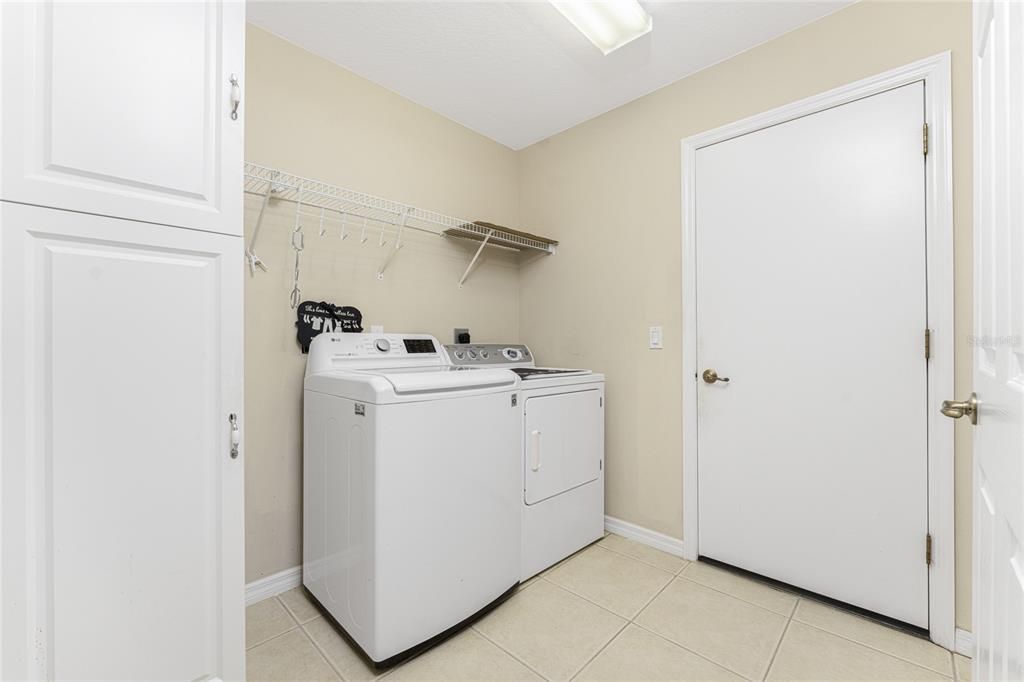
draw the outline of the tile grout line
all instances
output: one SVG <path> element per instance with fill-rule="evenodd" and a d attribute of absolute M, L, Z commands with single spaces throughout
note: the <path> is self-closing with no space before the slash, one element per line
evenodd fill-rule
<path fill-rule="evenodd" d="M 839 638 L 870 650 L 942 676 L 948 679 L 952 679 L 955 674 L 955 662 L 951 657 L 951 663 L 954 667 L 953 675 L 948 675 L 929 667 L 891 652 L 880 649 L 876 647 L 840 634 L 806 621 L 794 617 L 790 620 L 797 623 Z M 949 650 L 944 650 L 949 655 Z"/>
<path fill-rule="evenodd" d="M 786 615 L 774 610 L 768 608 L 760 604 L 753 602 L 721 589 L 716 588 L 688 577 L 680 573 L 677 578 L 682 579 L 699 586 L 713 591 L 744 603 L 785 618 Z M 776 589 L 775 591 L 783 594 L 787 594 Z M 801 597 L 794 596 L 798 602 Z M 775 588 L 766 588 L 770 590 Z"/>
<path fill-rule="evenodd" d="M 286 614 L 292 621 L 293 625 L 285 630 L 258 642 L 250 646 L 248 642 L 246 642 L 246 651 L 253 649 L 292 631 L 297 628 L 301 628 L 301 624 L 297 620 L 292 614 L 285 604 L 276 595 L 270 598 L 278 602 L 278 604 L 282 607 Z"/>
<path fill-rule="evenodd" d="M 668 589 L 679 575 L 677 574 L 652 599 L 647 602 L 630 621 L 631 624 L 647 632 L 704 660 L 717 667 L 737 675 L 746 680 L 744 676 L 714 660 L 689 648 L 682 645 L 636 621 L 636 620 L 664 591 Z M 691 562 L 686 565 L 683 569 L 684 571 Z"/>
<path fill-rule="evenodd" d="M 544 680 L 550 680 L 548 678 L 512 652 L 507 649 L 499 643 L 488 636 L 482 631 L 477 629 L 476 624 L 469 626 L 473 631 L 487 641 L 517 661 L 540 678 Z"/>
<path fill-rule="evenodd" d="M 796 612 L 800 602 L 805 598 L 794 594 L 796 601 L 789 615 L 788 619 L 830 634 L 839 638 L 913 665 L 919 668 L 947 677 L 946 673 L 924 665 L 894 653 L 880 649 L 871 645 L 806 621 L 796 618 Z M 777 615 L 784 615 L 761 605 L 720 589 L 711 586 L 688 577 L 684 573 L 688 567 L 688 565 L 676 576 L 703 587 Z M 856 618 L 860 617 L 842 610 L 817 601 L 811 600 L 824 606 Z M 788 593 L 765 585 L 765 589 L 771 589 L 782 594 Z M 955 660 L 951 656 L 951 664 L 955 676 Z M 788 622 L 785 630 L 788 630 Z M 925 641 L 930 643 L 930 639 Z"/>
<path fill-rule="evenodd" d="M 624 558 L 635 561 L 648 567 L 653 568 L 672 575 L 678 575 L 678 571 L 673 572 L 637 557 L 629 555 L 619 551 L 603 546 L 599 542 L 592 545 L 591 547 L 598 547 L 603 550 Z M 681 571 L 687 567 L 685 565 L 677 570 Z"/>
<path fill-rule="evenodd" d="M 627 620 L 614 634 L 610 639 L 606 642 L 588 659 L 569 678 L 570 682 L 575 679 L 612 643 L 632 624 L 632 621 Z"/>
<path fill-rule="evenodd" d="M 637 612 L 632 616 L 627 616 L 617 613 L 582 594 L 578 593 L 572 589 L 550 580 L 544 579 L 550 584 L 566 591 L 573 595 L 582 599 L 593 605 L 594 605 L 619 618 L 631 622 L 642 611 L 669 585 L 673 582 L 674 576 L 669 575 L 669 579 L 667 583 L 657 590 L 656 594 L 643 604 Z"/>
<path fill-rule="evenodd" d="M 741 673 L 690 648 L 683 645 L 660 633 L 635 621 L 651 604 L 665 590 L 677 579 L 682 577 L 682 572 L 695 562 L 688 562 L 688 564 L 653 598 L 639 611 L 630 622 L 643 630 L 660 638 L 669 643 L 695 655 L 717 667 L 734 674 L 743 679 L 750 679 Z M 732 597 L 744 603 L 754 606 L 759 606 L 736 597 Z M 692 580 L 687 579 L 689 582 L 703 586 L 702 584 Z M 765 610 L 780 616 L 782 615 L 764 608 Z M 720 593 L 728 596 L 732 596 L 722 592 Z M 709 588 L 716 592 L 720 591 Z M 792 611 L 795 612 L 795 605 Z"/>
<path fill-rule="evenodd" d="M 347 682 L 347 678 L 343 675 L 341 671 L 331 660 L 323 649 L 316 640 L 316 639 L 311 636 L 306 629 L 305 624 L 299 626 L 303 633 L 322 657 L 330 668 L 336 673 L 342 682 Z M 312 619 L 306 623 L 311 623 L 317 619 Z M 372 679 L 377 679 L 381 676 L 376 676 Z"/>
<path fill-rule="evenodd" d="M 298 625 L 294 625 L 287 629 L 250 646 L 247 643 L 246 650 L 247 652 L 292 632 L 302 627 Z"/>
<path fill-rule="evenodd" d="M 603 540 L 602 541 L 595 542 L 592 546 L 599 546 L 618 555 L 637 561 L 644 564 L 673 574 L 678 575 L 686 568 L 690 561 L 674 555 L 665 553 L 669 556 L 677 559 L 684 564 L 674 572 L 670 571 L 645 560 L 640 558 L 601 544 Z M 652 548 L 655 551 L 662 551 Z"/>
<path fill-rule="evenodd" d="M 298 628 L 302 635 L 307 640 L 329 669 L 335 673 L 342 682 L 345 682 L 346 678 L 341 673 L 331 662 L 330 660 L 317 644 L 316 642 L 309 634 L 301 624 Z"/>
<path fill-rule="evenodd" d="M 789 628 L 793 621 L 793 618 L 799 605 L 801 598 L 798 597 L 792 609 L 781 634 L 780 638 L 775 647 L 773 653 L 763 674 L 760 680 L 766 680 L 771 671 L 780 650 Z"/>
<path fill-rule="evenodd" d="M 625 629 L 634 624 L 634 620 L 639 615 L 673 583 L 674 575 L 646 602 L 642 606 L 632 617 L 627 619 L 620 629 L 592 656 L 578 669 L 570 679 L 573 680 L 584 670 L 613 642 L 620 636 Z M 574 594 L 571 590 L 566 590 Z M 582 595 L 577 595 L 584 599 Z"/>
<path fill-rule="evenodd" d="M 722 669 L 745 680 L 751 679 L 720 662 L 719 662 L 708 657 L 708 656 L 686 646 L 660 633 L 641 623 L 635 622 L 630 623 L 643 630 L 647 633 L 657 637 L 672 645 L 696 656 L 710 663 L 718 668 Z"/>
<path fill-rule="evenodd" d="M 651 629 L 635 621 L 651 604 L 651 603 L 681 575 L 673 575 L 666 585 L 661 588 L 631 619 L 627 619 L 629 624 L 633 624 L 648 632 L 709 662 L 716 666 L 734 674 L 744 679 L 749 679 L 744 675 L 734 670 Z M 550 580 L 543 573 L 539 578 L 555 587 L 563 590 L 621 619 L 622 616 L 593 601 L 588 598 Z M 780 617 L 785 617 L 780 614 L 727 593 L 709 587 L 707 588 L 746 604 L 762 609 Z M 703 587 L 707 586 L 688 579 L 687 581 Z"/>

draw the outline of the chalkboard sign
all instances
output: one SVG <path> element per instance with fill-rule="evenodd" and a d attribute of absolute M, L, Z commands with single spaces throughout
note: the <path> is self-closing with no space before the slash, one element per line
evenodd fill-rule
<path fill-rule="evenodd" d="M 305 301 L 298 306 L 296 326 L 297 330 L 297 339 L 303 353 L 307 353 L 312 339 L 319 334 L 325 332 L 362 332 L 362 314 L 357 308 L 349 306 L 339 306 L 326 302 Z"/>

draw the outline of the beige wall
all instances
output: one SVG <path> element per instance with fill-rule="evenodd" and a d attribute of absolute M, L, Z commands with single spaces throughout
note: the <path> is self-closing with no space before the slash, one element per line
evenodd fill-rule
<path fill-rule="evenodd" d="M 250 25 L 247 32 L 246 95 L 246 159 L 388 198 L 471 219 L 484 219 L 508 225 L 518 225 L 518 167 L 515 152 Z M 301 389 L 305 360 L 295 343 L 294 314 L 288 303 L 293 265 L 289 244 L 295 205 L 283 204 L 268 210 L 257 251 L 271 270 L 246 279 L 245 417 L 246 471 L 247 581 L 299 565 L 301 558 Z M 302 298 L 355 305 L 364 313 L 364 325 L 381 324 L 389 331 L 429 332 L 448 342 L 453 326 L 469 326 L 477 340 L 518 340 L 518 270 L 515 261 L 500 252 L 490 253 L 461 290 L 456 286 L 474 248 L 457 241 L 411 234 L 381 282 L 374 276 L 388 249 L 379 247 L 376 233 L 362 246 L 357 236 L 341 242 L 336 225 L 327 237 L 319 238 L 316 223 L 305 226 L 307 248 L 301 259 Z M 246 198 L 246 233 L 250 235 L 258 208 L 258 200 Z"/>
<path fill-rule="evenodd" d="M 970 371 L 966 340 L 970 330 L 971 185 L 970 8 L 966 3 L 886 3 L 862 2 L 521 151 L 520 206 L 522 222 L 563 242 L 558 255 L 523 267 L 521 285 L 520 334 L 546 364 L 593 367 L 607 372 L 607 514 L 677 537 L 682 537 L 681 374 L 681 278 L 680 139 L 949 49 L 953 55 L 954 170 L 956 255 L 957 396 L 969 393 Z M 970 629 L 970 444 L 968 427 L 957 423 L 957 626 Z M 647 351 L 647 326 L 664 325 L 665 350 Z"/>
<path fill-rule="evenodd" d="M 497 253 L 479 268 L 463 291 L 454 286 L 470 255 L 466 246 L 431 238 L 412 238 L 381 283 L 373 275 L 384 254 L 373 239 L 360 247 L 357 239 L 317 241 L 315 225 L 306 231 L 310 246 L 302 260 L 304 298 L 352 304 L 364 310 L 366 324 L 383 324 L 388 330 L 428 331 L 446 341 L 453 326 L 470 326 L 478 340 L 522 340 L 531 344 L 546 364 L 595 367 L 608 373 L 607 513 L 675 537 L 682 537 L 681 386 L 681 244 L 679 139 L 948 49 L 953 53 L 956 257 L 957 395 L 966 394 L 971 380 L 965 341 L 970 329 L 970 11 L 968 3 L 860 3 L 517 153 L 251 26 L 247 32 L 246 159 L 472 219 L 483 218 L 547 234 L 564 242 L 558 254 L 517 268 L 514 260 Z M 271 208 L 258 250 L 272 270 L 246 282 L 247 579 L 251 581 L 300 563 L 301 380 L 305 357 L 297 351 L 287 299 L 291 286 L 290 206 Z M 970 629 L 970 432 L 957 423 L 957 625 Z M 646 351 L 648 325 L 665 326 L 665 351 Z M 257 205 L 249 198 L 245 223 L 251 231 Z"/>

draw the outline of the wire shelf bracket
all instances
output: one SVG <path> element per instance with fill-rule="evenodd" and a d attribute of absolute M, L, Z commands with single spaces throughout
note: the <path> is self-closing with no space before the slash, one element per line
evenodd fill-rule
<path fill-rule="evenodd" d="M 480 244 L 459 281 L 458 285 L 461 290 L 466 280 L 473 268 L 482 252 L 489 242 L 494 233 L 494 230 L 489 230 L 486 236 L 481 240 Z"/>
<path fill-rule="evenodd" d="M 397 253 L 403 247 L 402 238 L 402 233 L 405 227 L 409 213 L 403 215 L 399 225 L 393 249 L 389 253 L 387 257 L 378 270 L 377 275 L 377 280 L 383 280 L 385 271 Z"/>

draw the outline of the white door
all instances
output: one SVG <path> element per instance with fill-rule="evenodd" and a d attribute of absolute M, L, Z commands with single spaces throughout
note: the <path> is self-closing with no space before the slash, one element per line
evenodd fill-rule
<path fill-rule="evenodd" d="M 244 3 L 119 2 L 37 2 L 0 4 L 0 199 L 204 230 L 241 234 L 241 172 L 243 136 L 241 110 L 233 121 L 232 73 L 241 85 L 244 63 Z"/>
<path fill-rule="evenodd" d="M 698 381 L 699 554 L 921 627 L 928 626 L 926 385 L 925 160 L 922 147 L 924 85 L 918 82 L 700 149 L 696 154 L 697 344 L 698 371 L 712 370 L 729 381 Z"/>
<path fill-rule="evenodd" d="M 232 459 L 229 414 L 242 410 L 242 238 L 0 202 L 0 360 L 2 415 L 0 450 L 0 533 L 3 541 L 0 562 L 2 679 L 242 679 L 244 675 L 243 466 L 241 457 Z"/>
<path fill-rule="evenodd" d="M 568 393 L 531 397 L 525 401 L 525 503 L 531 505 L 599 478 L 603 449 L 603 420 L 600 390 L 586 390 Z"/>
<path fill-rule="evenodd" d="M 1024 5 L 1018 2 L 980 2 L 975 4 L 975 62 L 974 337 L 971 341 L 974 389 L 981 406 L 974 431 L 973 630 L 976 645 L 973 680 L 1024 680 L 1024 432 L 1024 211 L 1024 138 L 1020 129 L 1024 116 Z"/>

